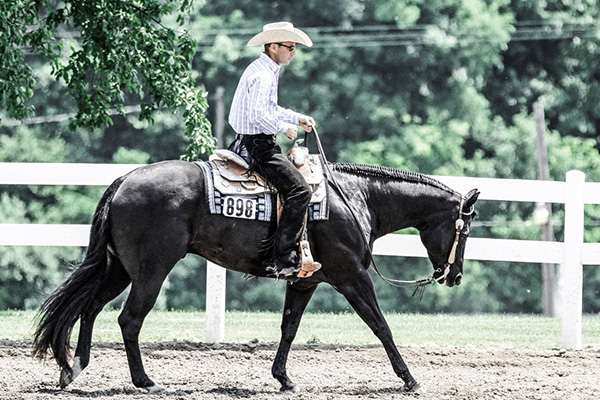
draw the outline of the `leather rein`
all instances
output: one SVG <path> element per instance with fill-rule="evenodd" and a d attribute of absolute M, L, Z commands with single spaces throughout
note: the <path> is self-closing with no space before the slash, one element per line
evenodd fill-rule
<path fill-rule="evenodd" d="M 468 216 L 473 214 L 474 208 L 473 206 L 469 212 L 464 212 L 463 209 L 465 198 L 461 196 L 458 219 L 454 222 L 456 231 L 454 240 L 446 263 L 444 263 L 444 270 L 438 268 L 433 272 L 442 273 L 438 278 L 434 278 L 433 275 L 428 277 L 414 280 L 398 280 L 385 277 L 379 270 L 377 266 L 366 234 L 347 198 L 345 194 L 335 179 L 331 171 L 322 146 L 316 127 L 312 126 L 318 150 L 323 162 L 325 174 L 331 185 L 341 198 L 350 211 L 360 231 L 367 252 L 370 258 L 370 262 L 376 274 L 385 282 L 393 287 L 408 288 L 414 288 L 413 297 L 419 289 L 424 290 L 424 287 L 433 283 L 445 280 L 450 271 L 451 266 L 453 265 L 456 259 L 456 253 L 460 239 L 460 235 L 464 227 L 464 223 L 463 216 Z M 421 297 L 423 292 L 421 290 Z"/>

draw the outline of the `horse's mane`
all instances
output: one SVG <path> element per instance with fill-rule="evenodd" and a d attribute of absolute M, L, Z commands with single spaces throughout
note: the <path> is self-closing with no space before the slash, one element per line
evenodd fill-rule
<path fill-rule="evenodd" d="M 442 183 L 426 175 L 420 173 L 401 170 L 388 167 L 348 163 L 334 163 L 332 165 L 334 170 L 336 171 L 358 175 L 377 177 L 427 185 L 435 187 L 439 189 L 454 193 L 455 191 Z"/>

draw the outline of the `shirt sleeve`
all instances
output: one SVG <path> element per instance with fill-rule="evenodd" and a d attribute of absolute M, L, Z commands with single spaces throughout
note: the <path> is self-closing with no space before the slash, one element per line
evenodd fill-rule
<path fill-rule="evenodd" d="M 297 126 L 299 125 L 299 119 L 301 114 L 298 113 L 290 109 L 285 108 L 278 106 L 277 107 L 277 111 L 279 119 L 281 120 Z"/>

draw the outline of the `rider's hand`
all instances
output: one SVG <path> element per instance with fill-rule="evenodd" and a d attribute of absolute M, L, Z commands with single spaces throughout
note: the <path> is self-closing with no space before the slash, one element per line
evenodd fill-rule
<path fill-rule="evenodd" d="M 306 115 L 303 115 L 299 117 L 300 126 L 302 126 L 303 127 L 305 131 L 310 132 L 312 131 L 312 127 L 316 125 L 316 124 L 315 120 L 311 117 Z"/>
<path fill-rule="evenodd" d="M 297 126 L 291 126 L 286 132 L 285 130 L 285 135 L 291 140 L 297 139 L 296 138 L 298 133 L 298 129 Z"/>

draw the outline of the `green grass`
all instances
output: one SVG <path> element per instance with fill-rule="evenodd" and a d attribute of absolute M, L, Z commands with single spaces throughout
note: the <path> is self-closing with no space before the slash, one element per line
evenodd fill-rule
<path fill-rule="evenodd" d="M 527 315 L 456 315 L 396 314 L 392 313 L 385 315 L 399 346 L 434 347 L 543 349 L 561 348 L 561 319 Z M 316 343 L 359 345 L 379 344 L 378 340 L 356 314 L 350 313 L 340 314 L 308 313 L 304 316 L 295 344 Z M 146 342 L 179 340 L 184 341 L 203 342 L 205 335 L 205 312 L 170 312 L 152 311 L 145 321 L 140 340 Z M 267 312 L 228 312 L 226 316 L 225 342 L 245 343 L 255 339 L 264 342 L 275 342 L 279 340 L 280 314 Z M 0 311 L 0 339 L 31 339 L 34 323 L 35 311 Z M 103 311 L 95 324 L 94 341 L 122 341 L 117 321 L 118 311 Z M 600 316 L 586 316 L 583 320 L 582 340 L 584 348 L 600 349 Z"/>

